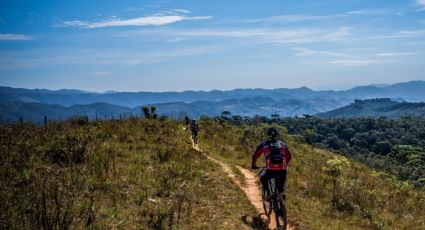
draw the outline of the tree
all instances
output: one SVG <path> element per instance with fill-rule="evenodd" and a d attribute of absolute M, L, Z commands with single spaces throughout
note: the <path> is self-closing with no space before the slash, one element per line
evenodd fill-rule
<path fill-rule="evenodd" d="M 154 106 L 150 106 L 152 107 L 143 107 L 142 110 L 143 113 L 145 118 L 150 119 L 157 119 L 158 116 L 156 112 L 156 107 Z"/>
<path fill-rule="evenodd" d="M 333 200 L 337 199 L 339 177 L 341 176 L 343 169 L 350 165 L 350 164 L 346 158 L 342 157 L 335 157 L 334 159 L 328 160 L 325 167 L 324 166 L 324 171 L 329 175 L 332 181 L 333 187 Z"/>
<path fill-rule="evenodd" d="M 233 121 L 235 121 L 240 122 L 242 119 L 242 117 L 238 115 L 233 115 L 235 116 L 232 116 Z"/>
<path fill-rule="evenodd" d="M 388 141 L 380 141 L 378 142 L 377 142 L 373 145 L 372 150 L 376 153 L 380 154 L 381 155 L 386 155 L 390 153 L 391 151 L 392 146 L 390 142 Z"/>
<path fill-rule="evenodd" d="M 223 111 L 221 114 L 221 118 L 225 119 L 226 120 L 231 120 L 231 112 L 227 111 Z"/>
<path fill-rule="evenodd" d="M 309 129 L 305 129 L 303 134 L 305 142 L 311 145 L 312 144 L 314 143 L 315 132 L 313 130 Z"/>
<path fill-rule="evenodd" d="M 158 116 L 156 112 L 156 107 L 155 106 L 151 106 L 150 109 L 151 120 L 152 119 L 157 119 Z"/>
<path fill-rule="evenodd" d="M 275 122 L 280 120 L 280 115 L 278 114 L 272 114 L 271 117 L 272 121 L 274 121 Z"/>
<path fill-rule="evenodd" d="M 143 107 L 142 109 L 143 115 L 144 113 L 145 118 L 150 119 L 151 117 L 150 111 L 148 107 Z"/>

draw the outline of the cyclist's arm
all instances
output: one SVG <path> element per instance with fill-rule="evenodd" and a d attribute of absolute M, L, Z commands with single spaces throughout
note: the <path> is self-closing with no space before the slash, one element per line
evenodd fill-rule
<path fill-rule="evenodd" d="M 286 166 L 287 164 L 288 166 L 288 164 L 291 160 L 292 156 L 291 153 L 287 147 L 283 147 L 282 149 L 285 155 Z"/>
<path fill-rule="evenodd" d="M 256 168 L 257 166 L 256 167 L 256 162 L 259 156 L 260 158 L 261 154 L 265 153 L 264 152 L 263 144 L 260 144 L 256 149 L 252 157 L 252 168 Z"/>
<path fill-rule="evenodd" d="M 281 141 L 280 140 L 281 145 L 282 145 L 280 149 L 282 154 L 283 153 L 284 153 L 285 161 L 285 162 L 287 166 L 290 161 L 291 161 L 292 155 L 288 147 L 288 146 L 285 142 Z"/>

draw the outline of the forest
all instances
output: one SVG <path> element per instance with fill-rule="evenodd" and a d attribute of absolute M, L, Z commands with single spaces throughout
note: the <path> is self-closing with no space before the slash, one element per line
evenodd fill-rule
<path fill-rule="evenodd" d="M 421 187 L 425 185 L 425 119 L 417 117 L 403 117 L 399 119 L 375 118 L 366 117 L 350 118 L 322 119 L 312 116 L 303 116 L 305 117 L 279 119 L 277 122 L 287 128 L 289 134 L 296 134 L 303 138 L 306 143 L 311 144 L 317 147 L 330 149 L 338 153 L 360 161 L 374 168 L 385 170 L 391 173 L 389 176 L 395 176 L 397 179 L 410 181 L 417 187 Z"/>

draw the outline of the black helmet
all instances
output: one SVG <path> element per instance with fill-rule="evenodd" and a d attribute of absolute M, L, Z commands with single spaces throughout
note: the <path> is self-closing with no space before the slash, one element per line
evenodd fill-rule
<path fill-rule="evenodd" d="M 278 131 L 274 128 L 269 128 L 267 131 L 267 136 L 268 136 L 273 139 L 275 139 L 278 135 Z"/>

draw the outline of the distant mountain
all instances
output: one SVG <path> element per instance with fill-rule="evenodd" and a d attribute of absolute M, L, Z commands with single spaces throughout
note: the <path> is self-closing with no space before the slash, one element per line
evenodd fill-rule
<path fill-rule="evenodd" d="M 425 117 L 425 103 L 421 102 L 420 103 L 400 102 L 385 98 L 383 99 L 357 100 L 353 103 L 347 106 L 327 112 L 316 114 L 316 116 L 323 118 L 331 118 L 356 117 L 363 116 L 376 117 L 399 118 L 405 116 L 416 116 Z"/>
<path fill-rule="evenodd" d="M 158 114 L 176 118 L 180 118 L 186 115 L 197 118 L 203 115 L 215 116 L 219 115 L 224 111 L 228 111 L 235 115 L 248 116 L 253 116 L 258 115 L 269 116 L 275 113 L 284 116 L 294 116 L 304 114 L 312 114 L 320 112 L 327 111 L 331 108 L 338 107 L 338 101 L 316 99 L 304 100 L 286 99 L 276 100 L 264 97 L 249 97 L 240 99 L 232 99 L 221 101 L 198 101 L 189 103 L 181 102 L 174 102 L 145 105 L 157 107 Z M 24 120 L 39 123 L 43 122 L 43 117 L 47 116 L 49 120 L 56 120 L 63 119 L 75 116 L 87 116 L 91 119 L 97 118 L 102 119 L 106 116 L 109 118 L 114 117 L 134 115 L 141 114 L 142 106 L 130 108 L 104 103 L 97 103 L 86 105 L 75 105 L 67 107 L 60 105 L 53 105 L 30 102 L 4 102 L 0 104 L 0 121 L 9 123 L 18 121 L 21 116 Z"/>
<path fill-rule="evenodd" d="M 143 105 L 176 102 L 191 103 L 197 101 L 210 101 L 214 102 L 235 99 L 252 98 L 259 97 L 270 98 L 277 101 L 290 99 L 299 100 L 335 100 L 341 102 L 336 104 L 351 102 L 355 99 L 386 98 L 403 98 L 404 100 L 414 102 L 425 101 L 425 81 L 415 81 L 411 82 L 390 85 L 378 85 L 363 86 L 344 91 L 315 91 L 305 87 L 292 89 L 282 88 L 270 90 L 266 89 L 237 89 L 229 91 L 222 91 L 218 90 L 208 91 L 160 92 L 113 92 L 97 93 L 74 90 L 57 90 L 57 91 L 42 89 L 26 89 L 6 87 L 0 87 L 0 102 L 34 102 L 46 104 L 56 104 L 64 106 L 71 106 L 77 104 L 85 105 L 96 103 L 107 103 L 131 108 Z"/>
<path fill-rule="evenodd" d="M 80 115 L 86 115 L 91 118 L 109 116 L 116 116 L 133 113 L 138 115 L 142 106 L 156 106 L 158 113 L 176 118 L 185 115 L 192 117 L 199 117 L 203 115 L 215 116 L 224 111 L 229 111 L 233 114 L 246 116 L 279 114 L 281 116 L 295 116 L 305 114 L 318 114 L 323 117 L 352 116 L 360 115 L 398 117 L 404 114 L 421 115 L 421 103 L 417 104 L 401 103 L 401 106 L 395 101 L 409 101 L 414 102 L 425 101 L 425 81 L 415 81 L 390 85 L 378 85 L 362 86 L 344 91 L 315 91 L 306 87 L 291 89 L 282 88 L 270 90 L 266 89 L 237 89 L 229 91 L 222 91 L 218 90 L 208 91 L 162 92 L 114 92 L 96 93 L 77 90 L 68 90 L 26 89 L 6 87 L 0 87 L 0 120 L 8 122 L 17 121 L 21 115 L 27 120 L 39 123 L 44 115 L 52 119 L 57 119 Z M 358 101 L 347 107 L 337 109 L 350 103 L 357 99 L 369 99 L 372 98 L 393 98 L 387 101 L 376 100 L 362 102 Z M 402 110 L 409 109 L 409 113 Z"/>
<path fill-rule="evenodd" d="M 293 116 L 300 115 L 305 113 L 310 114 L 316 113 L 320 111 L 325 111 L 330 107 L 335 107 L 338 102 L 334 101 L 320 100 L 305 100 L 285 99 L 277 100 L 265 97 L 250 97 L 252 98 L 232 99 L 217 102 L 207 101 L 200 101 L 189 103 L 185 103 L 181 102 L 177 103 L 173 103 L 157 104 L 155 105 L 160 113 L 163 114 L 174 117 L 180 114 L 186 114 L 192 117 L 198 117 L 204 115 L 214 116 L 219 115 L 224 111 L 228 111 L 235 115 L 248 116 L 260 115 L 269 116 L 275 113 L 284 116 Z"/>
<path fill-rule="evenodd" d="M 104 119 L 105 115 L 109 119 L 113 116 L 117 119 L 120 115 L 127 116 L 133 113 L 133 114 L 140 113 L 140 111 L 119 106 L 103 103 L 97 103 L 89 105 L 74 105 L 70 107 L 66 107 L 59 105 L 53 105 L 30 102 L 5 102 L 0 104 L 0 122 L 11 123 L 18 121 L 22 117 L 25 121 L 29 121 L 35 123 L 42 123 L 46 115 L 49 121 L 56 120 L 65 119 L 76 116 L 88 116 L 92 119 L 96 119 L 96 115 L 100 119 Z"/>

